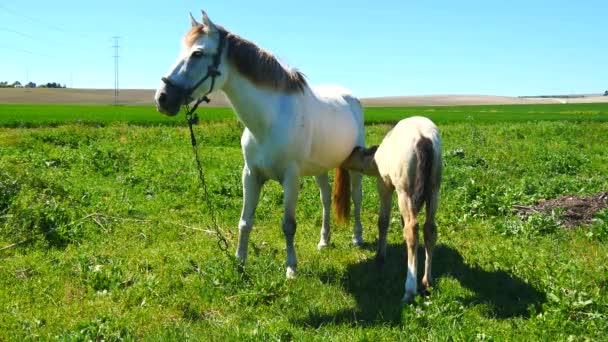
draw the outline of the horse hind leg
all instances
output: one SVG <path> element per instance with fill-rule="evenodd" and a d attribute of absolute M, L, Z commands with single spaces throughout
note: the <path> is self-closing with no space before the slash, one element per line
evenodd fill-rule
<path fill-rule="evenodd" d="M 325 174 L 314 177 L 318 186 L 320 190 L 320 197 L 322 202 L 323 210 L 323 217 L 322 226 L 320 234 L 320 240 L 317 247 L 321 249 L 328 246 L 330 242 L 331 237 L 330 222 L 331 198 L 331 188 L 329 182 L 328 174 L 326 172 Z"/>
<path fill-rule="evenodd" d="M 412 201 L 409 195 L 405 191 L 401 190 L 398 193 L 398 205 L 405 222 L 403 229 L 404 238 L 407 245 L 407 273 L 405 285 L 405 293 L 402 299 L 403 302 L 412 303 L 417 292 L 417 259 L 418 237 L 418 224 L 414 210 Z"/>
<path fill-rule="evenodd" d="M 435 216 L 438 204 L 438 191 L 434 191 L 426 201 L 426 218 L 424 226 L 425 259 L 425 268 L 422 283 L 423 293 L 428 294 L 429 289 L 432 284 L 432 278 L 431 271 L 433 251 L 437 240 L 437 229 L 435 221 Z"/>
<path fill-rule="evenodd" d="M 377 186 L 380 202 L 380 207 L 378 221 L 378 241 L 376 257 L 377 263 L 381 265 L 385 262 L 387 242 L 387 235 L 390 219 L 390 214 L 392 203 L 392 193 L 393 191 L 392 186 L 387 186 L 379 177 L 377 181 Z"/>

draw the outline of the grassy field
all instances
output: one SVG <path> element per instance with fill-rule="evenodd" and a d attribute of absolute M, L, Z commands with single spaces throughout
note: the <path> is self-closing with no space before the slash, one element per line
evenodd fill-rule
<path fill-rule="evenodd" d="M 397 217 L 391 223 L 386 266 L 379 270 L 373 262 L 377 200 L 374 179 L 364 178 L 364 249 L 349 246 L 351 227 L 333 225 L 332 248 L 316 251 L 321 220 L 319 193 L 312 178 L 302 178 L 297 213 L 298 229 L 296 239 L 300 275 L 294 280 L 284 279 L 284 238 L 280 228 L 282 196 L 278 183 L 267 183 L 258 208 L 245 274 L 239 274 L 231 261 L 217 248 L 215 237 L 208 232 L 211 221 L 203 203 L 183 115 L 169 120 L 147 107 L 46 106 L 0 105 L 0 249 L 0 340 L 47 339 L 76 340 L 184 340 L 448 340 L 605 340 L 608 336 L 608 210 L 598 213 L 594 223 L 569 230 L 559 226 L 559 213 L 533 215 L 523 221 L 511 212 L 514 204 L 529 205 L 540 199 L 572 194 L 586 195 L 608 190 L 608 105 L 487 106 L 471 107 L 375 108 L 366 110 L 368 144 L 378 143 L 396 120 L 414 114 L 429 116 L 439 124 L 444 145 L 444 175 L 438 219 L 439 239 L 434 261 L 435 285 L 430 295 L 407 307 L 400 304 L 405 276 L 405 249 Z M 241 202 L 240 172 L 243 163 L 239 143 L 242 127 L 228 110 L 213 109 L 196 129 L 213 202 L 233 253 Z"/>
<path fill-rule="evenodd" d="M 101 126 L 120 123 L 143 126 L 155 126 L 160 125 L 173 126 L 183 124 L 184 120 L 183 116 L 170 117 L 161 115 L 151 106 L 105 106 L 83 105 L 27 105 L 17 104 L 15 105 L 0 105 L 0 127 L 9 127 L 20 128 L 57 126 L 67 124 L 75 124 Z M 214 121 L 234 118 L 233 112 L 227 108 L 205 108 L 204 121 Z"/>
<path fill-rule="evenodd" d="M 401 118 L 414 115 L 425 115 L 439 124 L 444 124 L 471 121 L 478 123 L 545 121 L 608 121 L 608 103 L 595 103 L 591 104 L 567 104 L 521 105 L 472 106 L 404 107 L 393 108 L 371 107 L 366 109 L 366 123 L 392 123 Z M 0 105 L 0 127 L 9 127 L 18 128 L 55 126 L 71 123 L 86 125 L 103 126 L 119 123 L 142 126 L 156 126 L 161 125 L 174 126 L 183 124 L 183 116 L 171 117 L 160 115 L 150 106 L 117 106 L 69 105 Z M 206 121 L 234 120 L 234 115 L 231 109 L 225 108 L 208 108 L 200 108 L 201 120 Z"/>

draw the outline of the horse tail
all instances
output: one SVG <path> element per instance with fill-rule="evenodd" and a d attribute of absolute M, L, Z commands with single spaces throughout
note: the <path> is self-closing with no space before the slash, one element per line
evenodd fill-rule
<path fill-rule="evenodd" d="M 333 192 L 333 204 L 334 210 L 338 223 L 347 223 L 349 218 L 350 210 L 350 176 L 349 171 L 345 169 L 340 167 L 335 169 L 335 174 Z"/>
<path fill-rule="evenodd" d="M 415 152 L 417 159 L 416 172 L 414 186 L 414 191 L 412 199 L 415 215 L 419 212 L 425 200 L 429 200 L 432 190 L 432 186 L 431 182 L 434 154 L 433 143 L 429 138 L 422 136 L 418 142 L 416 143 Z"/>

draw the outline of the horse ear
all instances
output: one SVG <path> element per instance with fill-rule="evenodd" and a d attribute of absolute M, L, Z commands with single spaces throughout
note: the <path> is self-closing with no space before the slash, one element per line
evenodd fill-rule
<path fill-rule="evenodd" d="M 217 30 L 216 26 L 213 23 L 208 17 L 205 11 L 203 10 L 201 10 L 202 18 L 202 22 L 204 26 L 208 28 L 208 32 L 211 33 L 215 33 Z"/>
<path fill-rule="evenodd" d="M 190 14 L 189 12 L 190 20 L 192 27 L 196 27 L 200 25 L 193 16 L 191 12 Z"/>

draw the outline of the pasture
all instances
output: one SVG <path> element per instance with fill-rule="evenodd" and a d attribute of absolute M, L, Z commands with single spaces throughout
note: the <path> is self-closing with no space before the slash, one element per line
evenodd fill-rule
<path fill-rule="evenodd" d="M 406 253 L 396 207 L 389 227 L 386 265 L 380 270 L 374 262 L 378 200 L 374 178 L 364 178 L 363 216 L 365 247 L 350 246 L 351 227 L 333 225 L 332 247 L 318 252 L 316 248 L 322 216 L 318 190 L 312 178 L 302 178 L 297 211 L 298 279 L 285 280 L 283 232 L 280 227 L 283 199 L 278 183 L 268 182 L 259 201 L 245 274 L 238 273 L 232 261 L 218 249 L 198 182 L 189 137 L 182 116 L 167 118 L 146 107 L 0 105 L 0 340 L 44 339 L 85 340 L 177 339 L 212 340 L 383 340 L 541 340 L 605 340 L 608 334 L 608 210 L 598 211 L 593 221 L 567 230 L 560 225 L 564 211 L 534 213 L 523 220 L 513 212 L 513 205 L 528 205 L 569 194 L 590 195 L 608 190 L 608 104 L 567 104 L 445 107 L 366 108 L 367 144 L 378 144 L 394 122 L 411 115 L 428 116 L 438 124 L 443 142 L 444 173 L 437 222 L 439 235 L 433 265 L 436 282 L 429 297 L 417 297 L 414 305 L 402 306 Z M 238 219 L 242 203 L 241 172 L 243 162 L 239 144 L 242 126 L 228 108 L 201 108 L 201 123 L 195 128 L 210 191 L 221 228 L 230 241 L 230 254 L 234 254 Z"/>
<path fill-rule="evenodd" d="M 608 120 L 608 103 L 593 103 L 591 104 L 564 104 L 500 105 L 397 107 L 374 107 L 366 108 L 366 124 L 392 124 L 404 117 L 416 115 L 427 116 L 439 124 L 458 123 L 471 121 L 477 124 L 484 123 L 546 121 L 599 121 L 603 122 Z M 72 105 L 0 104 L 0 127 L 12 128 L 51 127 L 68 124 L 78 124 L 98 126 L 104 126 L 112 124 L 126 124 L 140 126 L 178 126 L 184 124 L 183 116 L 171 117 L 159 115 L 149 106 Z M 201 121 L 218 121 L 222 120 L 235 121 L 235 116 L 231 108 L 206 107 L 201 116 Z"/>

